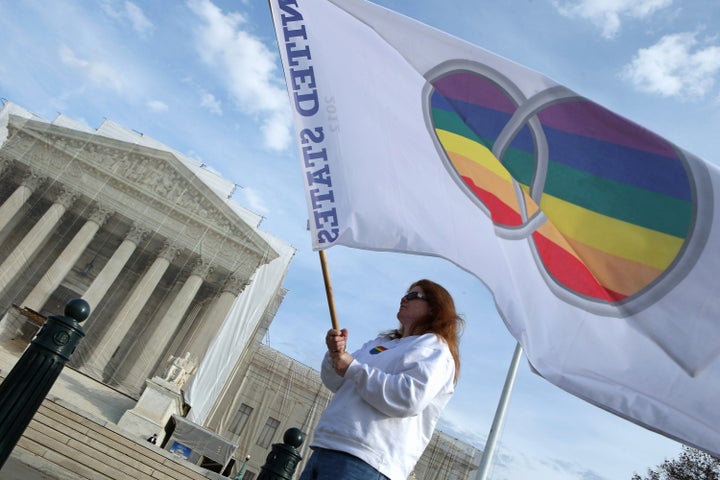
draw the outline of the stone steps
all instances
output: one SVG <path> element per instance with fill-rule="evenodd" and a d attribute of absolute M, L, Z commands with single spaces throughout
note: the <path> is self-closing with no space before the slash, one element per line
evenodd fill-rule
<path fill-rule="evenodd" d="M 141 444 L 127 437 L 113 424 L 96 420 L 74 411 L 60 399 L 49 398 L 44 401 L 13 451 L 12 455 L 52 479 L 65 480 L 73 479 L 106 480 L 156 479 L 161 480 L 201 480 L 226 478 L 176 458 L 168 452 L 150 444 Z"/>

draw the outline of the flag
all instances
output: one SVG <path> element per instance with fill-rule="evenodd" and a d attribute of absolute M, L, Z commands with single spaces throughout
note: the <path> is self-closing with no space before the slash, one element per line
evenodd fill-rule
<path fill-rule="evenodd" d="M 720 220 L 715 205 L 720 179 L 720 170 L 655 134 L 534 71 L 365 0 L 269 0 L 293 112 L 309 211 L 313 249 L 336 246 L 440 256 L 477 276 L 492 292 L 498 311 L 536 372 L 562 389 L 635 423 L 720 456 L 720 413 L 711 400 L 720 381 L 720 288 L 715 276 L 720 269 Z"/>

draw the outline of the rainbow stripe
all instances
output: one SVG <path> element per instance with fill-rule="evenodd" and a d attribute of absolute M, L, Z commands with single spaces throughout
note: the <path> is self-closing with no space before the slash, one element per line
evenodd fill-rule
<path fill-rule="evenodd" d="M 694 220 L 693 187 L 682 160 L 672 145 L 663 139 L 592 102 L 574 100 L 549 105 L 537 114 L 549 147 L 550 159 L 539 207 L 526 194 L 522 200 L 531 215 L 540 208 L 549 220 L 532 234 L 532 240 L 546 270 L 556 282 L 580 295 L 612 303 L 637 293 L 658 278 L 675 260 L 689 235 Z M 435 89 L 430 99 L 432 119 L 437 136 L 453 166 L 467 186 L 488 209 L 494 224 L 514 228 L 523 224 L 513 179 L 527 192 L 536 174 L 535 146 L 528 126 L 523 127 L 500 160 L 491 153 L 494 142 L 517 108 L 511 98 L 495 83 L 477 74 L 459 71 L 432 82 Z"/>
<path fill-rule="evenodd" d="M 372 355 L 375 355 L 383 352 L 387 350 L 387 347 L 381 346 L 377 346 L 372 349 L 368 352 Z"/>

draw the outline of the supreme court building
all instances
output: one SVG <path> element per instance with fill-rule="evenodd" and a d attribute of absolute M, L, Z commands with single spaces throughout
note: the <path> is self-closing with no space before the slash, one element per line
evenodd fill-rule
<path fill-rule="evenodd" d="M 235 307 L 258 273 L 277 259 L 283 263 L 272 282 L 265 281 L 263 294 L 253 297 L 267 309 L 276 308 L 285 292 L 280 287 L 294 250 L 256 228 L 261 218 L 228 199 L 235 186 L 191 159 L 108 121 L 95 131 L 61 116 L 49 123 L 10 103 L 3 106 L 0 157 L 0 306 L 0 337 L 30 339 L 35 329 L 18 307 L 42 314 L 62 314 L 66 301 L 81 296 L 91 305 L 91 315 L 83 325 L 88 334 L 71 360 L 75 368 L 134 397 L 142 392 L 147 378 L 162 374 L 173 358 L 186 358 L 196 366 L 202 363 L 221 327 L 229 321 L 248 333 L 245 344 L 259 325 L 262 316 L 242 317 Z"/>

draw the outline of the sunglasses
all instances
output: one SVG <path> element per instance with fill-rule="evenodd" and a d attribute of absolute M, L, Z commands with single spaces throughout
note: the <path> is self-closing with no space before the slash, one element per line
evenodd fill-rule
<path fill-rule="evenodd" d="M 409 292 L 405 295 L 401 297 L 401 301 L 402 300 L 410 301 L 416 299 L 426 300 L 427 302 L 426 296 L 416 291 L 413 291 Z"/>

